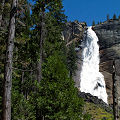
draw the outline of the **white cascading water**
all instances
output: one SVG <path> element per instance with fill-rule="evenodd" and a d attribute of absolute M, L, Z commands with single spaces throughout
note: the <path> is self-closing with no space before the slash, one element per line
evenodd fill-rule
<path fill-rule="evenodd" d="M 97 96 L 98 98 L 103 100 L 105 103 L 109 103 L 107 101 L 107 96 L 105 84 L 104 77 L 99 71 L 99 60 L 100 62 L 99 53 L 99 46 L 97 42 L 98 42 L 98 38 L 96 34 L 92 29 L 91 27 L 88 27 L 87 34 L 86 43 L 82 53 L 83 61 L 82 70 L 80 76 L 81 81 L 80 82 L 80 88 L 81 92 L 89 93 L 93 95 L 93 96 Z"/>

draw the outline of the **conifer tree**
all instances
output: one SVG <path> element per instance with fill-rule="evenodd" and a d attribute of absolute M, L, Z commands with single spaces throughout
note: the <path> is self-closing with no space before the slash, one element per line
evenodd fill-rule
<path fill-rule="evenodd" d="M 8 39 L 6 51 L 6 60 L 5 67 L 4 80 L 4 84 L 3 99 L 3 118 L 1 119 L 6 120 L 11 120 L 11 96 L 12 80 L 12 68 L 13 52 L 14 45 L 15 31 L 15 18 L 17 6 L 17 0 L 13 0 L 12 5 L 10 18 L 9 29 Z"/>
<path fill-rule="evenodd" d="M 61 9 L 63 8 L 61 0 L 54 1 L 50 0 L 52 1 L 46 1 L 45 4 L 46 8 L 45 11 L 45 25 L 46 31 L 45 38 L 43 41 L 43 56 L 44 62 L 43 60 L 42 77 L 41 82 L 36 86 L 38 86 L 37 91 L 35 94 L 33 94 L 32 98 L 38 98 L 33 100 L 36 101 L 33 103 L 35 107 L 36 114 L 36 118 L 37 120 L 42 119 L 49 119 L 53 120 L 58 119 L 81 119 L 82 115 L 82 107 L 83 103 L 81 99 L 78 98 L 76 89 L 74 87 L 74 83 L 72 79 L 69 76 L 65 63 L 65 59 L 66 57 L 64 53 L 64 41 L 63 41 L 61 36 L 62 30 L 66 20 L 66 18 L 63 12 L 65 12 Z M 37 1 L 35 6 L 33 10 L 33 15 L 35 19 L 35 28 L 33 31 L 34 34 L 32 36 L 38 45 L 36 43 L 36 54 L 37 52 L 37 48 L 39 48 L 40 50 L 39 43 L 39 39 L 41 35 L 40 30 L 41 26 L 40 25 L 41 20 L 39 15 L 41 15 L 41 12 L 39 12 L 41 9 L 40 1 Z M 38 52 L 36 59 L 37 58 L 38 59 L 40 57 Z M 69 94 L 73 93 L 71 96 Z M 72 98 L 73 96 L 74 100 Z M 69 91 L 71 90 L 72 92 Z M 74 112 L 77 111 L 76 113 Z"/>
<path fill-rule="evenodd" d="M 107 14 L 107 22 L 109 19 L 109 14 Z"/>
<path fill-rule="evenodd" d="M 3 14 L 5 2 L 5 0 L 1 0 L 0 3 L 0 28 L 2 24 Z"/>
<path fill-rule="evenodd" d="M 113 20 L 116 20 L 117 18 L 115 13 L 113 16 Z"/>
<path fill-rule="evenodd" d="M 37 65 L 38 71 L 37 78 L 40 83 L 42 76 L 41 72 L 42 70 L 42 66 L 43 54 L 46 54 L 44 55 L 48 56 L 48 54 L 52 54 L 53 51 L 54 53 L 53 47 L 52 49 L 52 45 L 53 43 L 54 47 L 55 50 L 55 45 L 59 45 L 60 46 L 59 44 L 55 43 L 57 36 L 59 39 L 59 43 L 61 40 L 61 33 L 60 33 L 62 29 L 62 25 L 65 18 L 65 15 L 61 12 L 63 12 L 62 10 L 63 6 L 62 5 L 61 0 L 55 1 L 47 1 L 43 0 L 41 1 L 37 1 L 35 6 L 33 10 L 33 17 L 37 19 L 35 19 L 35 23 L 36 25 L 35 30 L 37 30 L 36 35 L 37 33 L 37 38 L 39 41 L 39 57 Z M 51 48 L 49 48 L 48 49 L 46 48 L 51 46 Z M 59 49 L 58 46 L 56 46 L 57 49 Z M 46 47 L 45 49 L 43 48 Z M 46 11 L 48 12 L 45 12 Z M 49 46 L 48 45 L 49 43 Z M 44 50 L 44 53 L 43 52 Z"/>
<path fill-rule="evenodd" d="M 95 26 L 95 21 L 93 19 L 92 26 Z"/>
<path fill-rule="evenodd" d="M 43 79 L 41 80 L 40 87 L 38 84 L 39 91 L 37 99 L 35 101 L 38 107 L 37 106 L 38 114 L 38 119 L 47 119 L 51 120 L 62 119 L 66 120 L 68 119 L 82 120 L 80 119 L 84 117 L 82 115 L 83 103 L 82 99 L 78 97 L 77 89 L 74 87 L 74 83 L 72 79 L 70 78 L 69 78 L 67 69 L 62 60 L 62 56 L 59 55 L 61 54 L 57 52 L 51 56 L 49 56 L 43 66 Z M 35 93 L 33 96 L 35 96 L 32 98 L 36 98 L 36 97 Z"/>
<path fill-rule="evenodd" d="M 119 20 L 120 18 L 120 14 L 118 18 Z"/>
<path fill-rule="evenodd" d="M 39 23 L 36 22 L 35 25 L 36 23 L 36 27 L 39 32 L 37 32 L 39 41 L 38 45 L 39 43 L 39 59 L 37 65 L 37 78 L 38 82 L 40 82 L 42 78 L 42 67 L 43 53 L 43 44 L 45 40 L 45 11 L 46 1 L 44 0 L 40 1 L 37 1 L 35 6 L 33 10 L 34 18 L 36 15 L 37 19 L 36 18 L 37 22 L 39 17 Z"/>
<path fill-rule="evenodd" d="M 70 73 L 71 78 L 73 75 L 74 73 L 75 75 L 75 71 L 77 68 L 76 61 L 77 63 L 77 57 L 75 49 L 75 43 L 72 43 L 69 48 L 67 56 L 67 63 L 68 69 Z"/>
<path fill-rule="evenodd" d="M 0 92 L 1 90 L 0 95 L 0 119 L 3 119 L 1 118 L 2 116 L 2 103 L 3 89 L 4 74 L 4 65 L 5 57 L 6 43 L 6 39 L 8 39 L 8 29 L 9 19 L 9 15 L 10 11 L 9 13 L 11 1 L 8 2 L 7 0 L 6 2 L 3 0 L 3 1 L 1 0 L 0 3 L 0 20 L 1 18 L 0 25 L 1 23 L 0 30 Z"/>
<path fill-rule="evenodd" d="M 36 107 L 32 104 L 30 102 L 28 99 L 30 96 L 31 91 L 35 90 L 33 84 L 36 78 L 34 77 L 35 75 L 36 70 L 34 64 L 34 63 L 31 58 L 35 56 L 32 51 L 34 51 L 34 46 L 31 46 L 30 41 L 31 43 L 31 32 L 33 31 L 30 31 L 31 24 L 30 7 L 29 3 L 23 0 L 21 1 L 23 2 L 19 3 L 19 13 L 17 14 L 16 27 L 16 36 L 14 50 L 14 57 L 13 70 L 13 74 L 12 97 L 12 120 L 20 119 L 27 120 L 32 119 L 30 120 L 35 120 L 36 117 L 35 112 L 33 109 Z M 34 43 L 32 40 L 33 44 L 35 44 L 35 40 Z"/>
<path fill-rule="evenodd" d="M 74 87 L 74 83 L 69 74 L 67 63 L 67 58 L 71 59 L 69 62 L 72 66 L 73 70 L 71 70 L 71 76 L 74 72 L 75 64 L 75 56 L 74 45 L 69 48 L 69 52 L 73 52 L 73 58 L 71 53 L 66 57 L 66 47 L 64 42 L 62 38 L 62 31 L 64 27 L 66 21 L 66 17 L 63 9 L 62 0 L 37 0 L 33 6 L 32 13 L 32 21 L 31 18 L 29 6 L 25 0 L 21 0 L 19 3 L 16 21 L 15 20 L 16 26 L 13 24 L 16 29 L 14 29 L 15 36 L 15 42 L 12 38 L 12 44 L 14 41 L 14 49 L 12 48 L 12 55 L 14 50 L 14 56 L 15 57 L 11 56 L 13 62 L 11 70 L 13 69 L 13 73 L 12 71 L 8 74 L 12 76 L 12 114 L 8 114 L 10 119 L 15 120 L 21 119 L 24 120 L 30 120 L 49 119 L 53 120 L 60 119 L 73 119 L 79 120 L 83 118 L 82 112 L 83 106 L 83 100 L 78 97 L 78 90 Z M 9 13 L 5 13 L 5 19 L 10 19 Z M 3 29 L 7 30 L 7 24 Z M 6 11 L 6 7 L 4 7 L 4 11 Z M 12 12 L 14 15 L 17 13 Z M 32 30 L 30 29 L 33 24 Z M 7 118 L 2 120 L 8 120 Z M 9 111 L 11 108 L 10 104 Z M 37 68 L 41 68 L 38 70 Z M 38 78 L 36 77 L 38 74 Z M 39 64 L 37 63 L 42 62 Z M 8 2 L 11 3 L 11 1 Z M 3 36 L 2 39 L 3 41 Z M 3 55 L 3 50 L 2 53 Z"/>

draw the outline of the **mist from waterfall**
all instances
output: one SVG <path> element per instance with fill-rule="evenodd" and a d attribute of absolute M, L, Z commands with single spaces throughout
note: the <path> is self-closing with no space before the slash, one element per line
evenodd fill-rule
<path fill-rule="evenodd" d="M 80 77 L 80 91 L 83 92 L 92 94 L 93 96 L 97 96 L 98 98 L 103 100 L 104 102 L 108 103 L 107 100 L 107 96 L 105 84 L 104 77 L 99 71 L 99 64 L 100 60 L 99 55 L 99 46 L 97 42 L 98 42 L 98 38 L 96 34 L 92 29 L 93 28 L 89 27 L 88 26 L 87 35 L 85 46 L 83 49 L 82 58 L 83 56 L 83 63 L 81 72 Z"/>

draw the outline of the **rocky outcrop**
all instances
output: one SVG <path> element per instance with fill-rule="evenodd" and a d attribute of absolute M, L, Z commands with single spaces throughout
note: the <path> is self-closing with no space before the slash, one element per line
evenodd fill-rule
<path fill-rule="evenodd" d="M 77 65 L 77 70 L 75 76 L 73 78 L 75 81 L 75 85 L 79 90 L 80 84 L 80 80 L 79 82 L 80 77 L 80 73 L 82 64 L 81 58 L 82 54 L 81 56 L 82 52 L 82 48 L 81 44 L 84 38 L 84 33 L 86 30 L 86 24 L 87 23 L 83 22 L 73 21 L 75 22 L 70 22 L 66 23 L 66 27 L 64 28 L 63 35 L 63 39 L 65 40 L 66 44 L 66 46 L 69 46 L 72 42 L 76 42 L 78 45 L 76 49 L 77 54 L 78 58 Z"/>
<path fill-rule="evenodd" d="M 110 113 L 112 113 L 113 112 L 112 107 L 111 107 L 107 104 L 101 99 L 97 99 L 99 98 L 95 96 L 93 96 L 89 93 L 79 92 L 79 97 L 80 97 L 84 99 L 84 101 L 88 102 L 93 103 L 104 109 L 106 111 Z"/>
<path fill-rule="evenodd" d="M 97 35 L 99 39 L 100 49 L 104 49 L 112 47 L 113 45 L 120 44 L 120 20 L 108 20 L 110 21 L 105 21 L 104 23 L 97 25 L 94 27 L 93 28 Z"/>
<path fill-rule="evenodd" d="M 63 32 L 63 39 L 65 40 L 66 44 L 66 46 L 69 46 L 73 41 L 76 42 L 81 42 L 81 41 L 83 38 L 83 34 L 86 28 L 86 23 L 85 22 L 81 22 L 76 21 L 72 22 L 67 22 Z"/>
<path fill-rule="evenodd" d="M 108 100 L 109 104 L 113 104 L 113 80 L 112 76 L 114 71 L 113 68 L 113 64 L 116 59 L 120 59 L 120 20 L 108 20 L 110 21 L 105 21 L 105 22 L 99 25 L 96 25 L 93 29 L 96 33 L 99 39 L 100 51 L 100 70 L 104 76 L 106 84 L 107 92 L 108 96 Z M 116 69 L 118 69 L 120 66 L 118 65 Z M 119 94 L 120 93 L 120 89 L 118 89 Z"/>

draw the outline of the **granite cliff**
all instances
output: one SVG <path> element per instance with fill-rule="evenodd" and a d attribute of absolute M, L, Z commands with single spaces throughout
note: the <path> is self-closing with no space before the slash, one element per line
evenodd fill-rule
<path fill-rule="evenodd" d="M 107 92 L 108 96 L 108 100 L 109 104 L 113 104 L 113 94 L 114 96 L 113 90 L 113 86 L 114 88 L 113 83 L 115 82 L 113 78 L 114 68 L 114 66 L 117 71 L 116 72 L 120 71 L 119 70 L 118 68 L 120 67 L 118 64 L 118 66 L 114 65 L 116 66 L 113 65 L 115 61 L 117 61 L 116 65 L 117 64 L 119 63 L 118 59 L 120 59 L 120 20 L 115 19 L 117 20 L 115 20 L 110 20 L 106 21 L 99 25 L 96 25 L 93 29 L 96 33 L 99 39 L 100 51 L 100 70 L 104 76 L 105 79 Z M 120 93 L 119 82 L 120 82 L 118 78 L 117 77 L 117 81 L 118 81 L 116 85 L 117 89 L 117 92 Z M 120 96 L 118 93 L 118 97 Z M 120 76 L 119 74 L 118 76 Z"/>
<path fill-rule="evenodd" d="M 65 41 L 67 46 L 69 46 L 73 41 L 76 42 L 80 43 L 81 45 L 81 41 L 83 38 L 83 34 L 86 28 L 86 23 L 84 22 L 78 22 L 77 20 L 73 22 L 70 22 L 66 23 L 66 27 L 64 29 L 63 34 L 63 38 Z"/>

